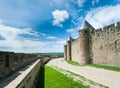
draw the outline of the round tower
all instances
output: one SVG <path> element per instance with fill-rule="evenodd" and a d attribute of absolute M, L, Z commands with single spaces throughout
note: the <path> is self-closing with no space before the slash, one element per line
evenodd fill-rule
<path fill-rule="evenodd" d="M 67 42 L 67 60 L 71 60 L 72 58 L 71 47 L 72 37 L 69 37 L 68 41 Z"/>
<path fill-rule="evenodd" d="M 91 43 L 90 39 L 91 41 L 90 37 L 91 39 L 90 35 L 91 37 L 90 33 L 90 30 L 93 29 L 95 29 L 85 20 L 82 25 L 81 30 L 79 30 L 79 34 L 80 44 L 80 50 L 82 57 L 80 61 L 81 61 L 81 64 L 87 64 L 91 63 L 91 57 L 90 56 L 91 52 L 90 51 Z"/>
<path fill-rule="evenodd" d="M 66 61 L 67 57 L 67 45 L 64 45 L 64 58 Z"/>

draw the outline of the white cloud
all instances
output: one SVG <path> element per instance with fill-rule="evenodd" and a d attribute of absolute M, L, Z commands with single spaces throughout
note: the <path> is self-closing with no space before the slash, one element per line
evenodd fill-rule
<path fill-rule="evenodd" d="M 54 18 L 53 23 L 53 25 L 61 27 L 63 27 L 62 21 L 63 22 L 69 18 L 69 13 L 65 10 L 56 10 L 52 12 L 53 18 Z"/>
<path fill-rule="evenodd" d="M 56 5 L 62 6 L 61 5 L 66 7 L 70 7 L 71 4 L 74 4 L 78 6 L 78 7 L 82 7 L 83 5 L 87 0 L 64 0 L 66 1 L 60 0 L 51 0 L 50 6 L 51 5 L 53 6 Z M 95 0 L 97 1 L 99 0 Z"/>
<path fill-rule="evenodd" d="M 59 5 L 61 5 L 63 3 L 62 0 L 51 0 L 50 4 L 53 6 L 54 4 Z"/>
<path fill-rule="evenodd" d="M 49 36 L 48 39 L 58 39 L 54 36 Z"/>
<path fill-rule="evenodd" d="M 86 1 L 87 0 L 77 0 L 77 3 L 79 7 L 82 7 L 83 5 Z"/>
<path fill-rule="evenodd" d="M 73 33 L 74 29 L 72 28 L 70 29 L 65 30 L 69 33 Z"/>
<path fill-rule="evenodd" d="M 99 3 L 99 0 L 92 0 L 92 4 L 93 6 L 98 3 Z"/>
<path fill-rule="evenodd" d="M 63 46 L 65 43 L 65 41 L 61 39 L 56 39 L 54 42 L 53 40 L 49 41 L 40 41 L 33 38 L 30 38 L 32 39 L 22 36 L 25 35 L 40 37 L 41 36 L 46 38 L 50 35 L 42 34 L 44 33 L 39 33 L 30 28 L 26 28 L 22 29 L 13 27 L 7 26 L 1 23 L 0 24 L 0 38 L 1 36 L 0 43 L 0 51 L 7 51 L 22 52 L 63 52 Z M 50 36 L 51 40 L 52 39 L 56 37 Z"/>
<path fill-rule="evenodd" d="M 93 27 L 97 28 L 102 27 L 106 25 L 108 25 L 112 23 L 114 23 L 118 21 L 120 21 L 120 14 L 119 16 L 120 12 L 120 4 L 119 4 L 115 6 L 109 6 L 99 7 L 88 12 L 88 14 L 86 16 L 86 21 L 87 19 L 89 23 L 93 25 Z"/>

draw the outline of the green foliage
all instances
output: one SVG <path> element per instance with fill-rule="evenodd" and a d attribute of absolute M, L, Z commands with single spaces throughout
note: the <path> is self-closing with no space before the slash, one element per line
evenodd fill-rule
<path fill-rule="evenodd" d="M 38 84 L 36 85 L 39 85 L 35 88 L 90 88 L 88 86 L 84 86 L 84 85 L 75 81 L 73 81 L 73 79 L 68 77 L 54 69 L 50 67 L 46 66 L 44 67 L 44 79 L 43 81 L 42 81 L 39 80 L 42 79 L 40 77 L 43 77 L 43 76 L 38 77 L 40 78 L 39 79 L 38 81 L 40 82 L 37 82 Z M 42 84 L 44 80 L 44 86 L 43 84 L 43 86 L 40 86 L 40 83 L 42 82 Z"/>
<path fill-rule="evenodd" d="M 108 66 L 95 64 L 89 64 L 85 66 L 90 66 L 98 68 L 102 68 L 108 70 L 116 71 L 120 71 L 120 67 L 114 66 Z"/>
<path fill-rule="evenodd" d="M 108 70 L 116 71 L 120 72 L 120 67 L 114 66 L 109 66 L 103 65 L 93 64 L 81 65 L 77 62 L 72 61 L 68 60 L 65 60 L 67 63 L 78 66 L 89 66 L 98 68 L 102 68 Z"/>
<path fill-rule="evenodd" d="M 64 57 L 64 53 L 58 52 L 54 53 L 56 52 L 51 53 L 53 52 L 49 53 L 36 53 L 34 54 L 41 55 L 51 55 L 49 56 L 55 58 L 60 57 Z"/>
<path fill-rule="evenodd" d="M 82 66 L 77 62 L 69 60 L 65 60 L 67 63 L 78 66 Z"/>
<path fill-rule="evenodd" d="M 49 55 L 52 57 L 57 57 L 55 58 L 60 57 L 64 57 L 64 54 L 62 53 L 53 53 Z"/>

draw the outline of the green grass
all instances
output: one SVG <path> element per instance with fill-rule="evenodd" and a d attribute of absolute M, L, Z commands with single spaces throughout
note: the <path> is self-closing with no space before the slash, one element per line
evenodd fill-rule
<path fill-rule="evenodd" d="M 68 77 L 54 69 L 50 67 L 46 66 L 42 69 L 44 69 L 44 76 L 41 76 L 40 74 L 39 79 L 37 83 L 37 87 L 35 88 L 90 88 L 88 86 L 84 86 L 84 85 L 75 81 L 73 81 L 73 79 Z M 42 77 L 44 77 L 44 80 L 41 81 Z M 44 85 L 42 84 L 41 86 L 41 83 L 44 83 Z"/>
<path fill-rule="evenodd" d="M 100 86 L 102 87 L 100 88 L 108 88 L 108 87 L 101 84 L 99 84 L 91 80 L 87 79 L 84 77 L 74 73 L 69 71 L 66 71 L 72 74 L 74 76 L 76 76 L 87 82 L 92 83 L 90 84 L 96 85 L 96 84 Z"/>
<path fill-rule="evenodd" d="M 107 70 L 118 71 L 120 72 L 120 67 L 112 66 L 108 66 L 95 64 L 89 64 L 85 66 L 90 66 L 98 68 L 102 68 Z"/>
<path fill-rule="evenodd" d="M 68 60 L 65 60 L 66 62 L 72 65 L 81 66 L 89 66 L 98 68 L 102 68 L 107 70 L 116 71 L 120 72 L 120 67 L 114 66 L 109 66 L 103 65 L 93 64 L 81 65 L 77 62 L 72 61 Z"/>
<path fill-rule="evenodd" d="M 67 60 L 65 60 L 66 62 L 72 65 L 81 66 L 78 62 Z"/>

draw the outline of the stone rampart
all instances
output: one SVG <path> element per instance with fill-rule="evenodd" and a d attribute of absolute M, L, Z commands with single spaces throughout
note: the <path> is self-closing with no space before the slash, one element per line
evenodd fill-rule
<path fill-rule="evenodd" d="M 20 53 L 8 52 L 0 52 L 0 78 L 2 78 L 17 70 L 18 69 L 19 69 L 27 65 L 36 60 L 37 60 L 37 55 L 31 54 Z"/>
<path fill-rule="evenodd" d="M 71 44 L 72 49 L 71 47 L 72 57 L 72 61 L 80 62 L 82 58 L 82 54 L 80 50 L 80 41 L 78 37 L 77 39 L 73 40 Z"/>
<path fill-rule="evenodd" d="M 37 80 L 38 82 L 38 78 L 40 74 L 40 71 L 42 70 L 40 70 L 43 65 L 50 60 L 50 57 L 48 56 L 44 56 L 42 57 L 37 59 L 29 60 L 28 61 L 32 61 L 32 63 L 30 62 L 29 65 L 24 65 L 24 67 L 20 68 L 22 69 L 15 70 L 17 71 L 8 76 L 0 80 L 0 88 L 35 88 L 36 84 Z M 23 59 L 26 59 L 28 58 L 26 57 L 32 58 L 34 57 L 35 59 L 36 55 L 30 54 L 23 54 L 25 55 L 18 53 L 20 54 L 18 54 L 17 52 L 17 56 L 21 55 L 19 56 L 23 55 L 24 56 L 22 56 L 24 64 L 26 63 L 27 64 L 29 63 Z M 14 54 L 16 55 L 16 53 L 10 54 L 12 53 L 10 52 L 3 52 L 9 54 L 14 57 Z M 9 74 L 5 74 L 4 76 L 8 75 Z M 2 55 L 4 56 L 3 53 L 2 51 Z M 3 74 L 1 74 L 2 76 L 3 78 Z M 23 65 L 22 63 L 21 66 L 23 66 Z"/>
<path fill-rule="evenodd" d="M 69 61 L 69 58 L 68 57 L 71 56 L 71 60 L 78 62 L 81 64 L 91 64 L 89 63 L 98 64 L 105 65 L 116 66 L 120 66 L 120 22 L 117 22 L 119 23 L 109 25 L 102 28 L 96 29 L 92 29 L 94 30 L 87 28 L 89 29 L 85 29 L 79 30 L 79 37 L 73 41 L 71 41 L 71 46 L 67 41 L 67 58 Z M 71 50 L 68 48 L 71 47 Z"/>
<path fill-rule="evenodd" d="M 91 51 L 92 55 L 93 63 L 95 64 L 110 65 L 116 66 L 120 66 L 120 23 L 117 23 L 117 25 L 113 24 L 106 26 L 98 30 L 95 30 L 93 34 L 92 35 L 92 53 Z"/>
<path fill-rule="evenodd" d="M 46 62 L 50 60 L 50 58 L 49 57 L 45 57 L 42 59 L 38 60 L 38 61 L 30 71 L 21 81 L 21 83 L 16 87 L 19 88 L 35 88 L 36 84 L 36 82 L 39 80 L 37 80 L 40 74 L 39 74 L 41 70 L 40 71 L 41 66 L 45 64 Z"/>

